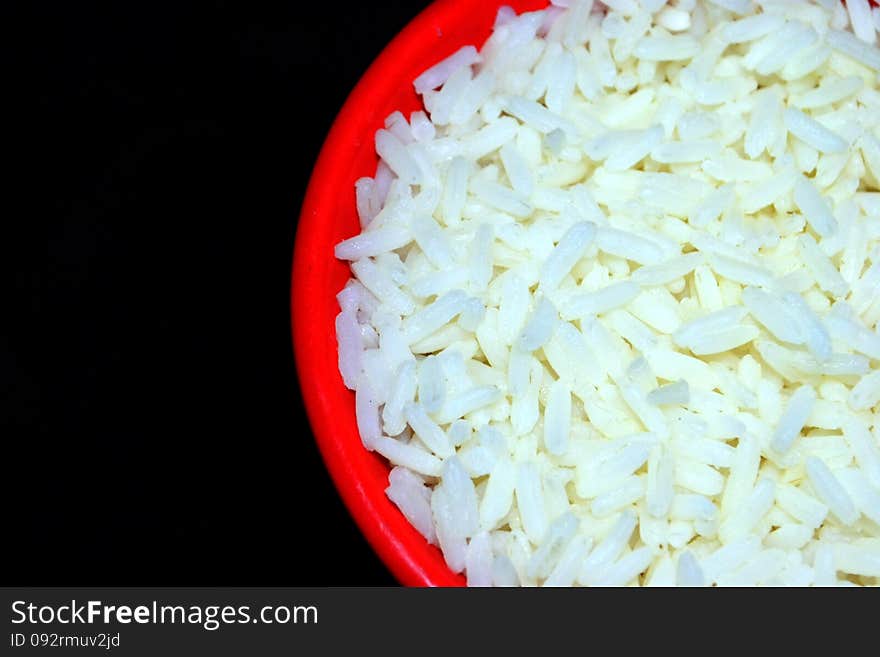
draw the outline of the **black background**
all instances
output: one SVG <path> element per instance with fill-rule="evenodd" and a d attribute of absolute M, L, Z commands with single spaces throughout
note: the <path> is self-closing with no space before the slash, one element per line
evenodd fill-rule
<path fill-rule="evenodd" d="M 2 239 L 4 280 L 13 284 L 2 322 L 3 478 L 12 491 L 5 498 L 4 544 L 12 550 L 4 572 L 15 584 L 192 585 L 380 585 L 394 582 L 360 535 L 337 496 L 319 458 L 299 400 L 290 344 L 289 277 L 296 219 L 312 165 L 331 122 L 351 88 L 378 52 L 428 2 L 300 3 L 295 1 L 106 3 L 60 2 L 4 2 L 4 104 L 17 115 L 4 121 L 6 161 L 16 170 L 7 180 Z"/>

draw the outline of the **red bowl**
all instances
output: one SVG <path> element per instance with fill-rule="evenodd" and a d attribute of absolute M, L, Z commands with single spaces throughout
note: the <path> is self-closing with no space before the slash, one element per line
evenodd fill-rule
<path fill-rule="evenodd" d="M 305 405 L 322 456 L 342 498 L 366 538 L 399 581 L 409 586 L 461 586 L 466 580 L 448 569 L 439 550 L 428 544 L 385 496 L 389 467 L 379 456 L 364 450 L 356 428 L 353 393 L 345 388 L 338 370 L 334 320 L 339 311 L 335 296 L 351 275 L 348 266 L 334 258 L 333 246 L 359 232 L 355 203 L 354 183 L 360 177 L 373 175 L 378 161 L 374 146 L 374 133 L 394 109 L 408 113 L 422 107 L 411 82 L 424 70 L 466 44 L 481 45 L 489 36 L 498 7 L 507 4 L 519 12 L 545 8 L 549 0 L 438 0 L 416 17 L 385 49 L 367 71 L 345 103 L 331 129 L 317 161 L 305 196 L 296 236 L 291 294 L 294 351 Z"/>
<path fill-rule="evenodd" d="M 354 185 L 357 178 L 373 175 L 378 161 L 374 146 L 374 134 L 395 109 L 407 114 L 422 107 L 411 82 L 424 70 L 466 44 L 481 45 L 489 36 L 498 7 L 510 4 L 518 13 L 547 7 L 548 0 L 438 0 L 415 18 L 382 52 L 355 87 L 337 117 L 322 148 L 309 183 L 298 224 L 294 254 L 291 299 L 294 352 L 304 401 L 317 443 L 332 478 L 345 503 L 366 538 L 399 581 L 410 586 L 462 586 L 466 580 L 448 569 L 439 550 L 428 544 L 385 496 L 389 467 L 381 457 L 364 449 L 356 428 L 353 392 L 345 388 L 338 370 L 334 320 L 339 311 L 335 297 L 351 274 L 347 265 L 334 258 L 333 246 L 359 232 Z"/>

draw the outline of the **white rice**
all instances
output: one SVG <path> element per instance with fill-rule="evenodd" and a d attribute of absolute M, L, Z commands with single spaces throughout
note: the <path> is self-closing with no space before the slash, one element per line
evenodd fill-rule
<path fill-rule="evenodd" d="M 810 385 L 804 385 L 797 389 L 790 398 L 786 409 L 779 420 L 771 441 L 771 448 L 781 454 L 786 452 L 790 449 L 795 438 L 799 436 L 812 412 L 817 396 L 816 392 Z"/>
<path fill-rule="evenodd" d="M 685 254 L 655 265 L 649 265 L 638 268 L 631 277 L 634 282 L 641 286 L 665 285 L 688 275 L 703 261 L 702 255 L 698 253 Z"/>
<path fill-rule="evenodd" d="M 413 83 L 417 93 L 423 94 L 427 91 L 435 89 L 444 84 L 455 71 L 479 62 L 479 56 L 476 48 L 472 46 L 464 46 L 445 59 L 424 72 Z"/>
<path fill-rule="evenodd" d="M 627 304 L 634 299 L 639 292 L 639 286 L 629 281 L 624 281 L 607 286 L 596 292 L 580 294 L 570 298 L 562 314 L 564 319 L 574 319 L 590 315 L 597 315 Z"/>
<path fill-rule="evenodd" d="M 596 242 L 600 250 L 615 256 L 647 265 L 659 263 L 663 257 L 663 253 L 659 246 L 650 240 L 632 233 L 609 227 L 602 226 L 597 230 Z"/>
<path fill-rule="evenodd" d="M 835 475 L 821 459 L 810 455 L 805 462 L 805 468 L 811 485 L 815 490 L 819 498 L 827 505 L 831 512 L 845 525 L 851 525 L 858 519 L 859 514 L 849 496 Z"/>
<path fill-rule="evenodd" d="M 432 518 L 430 502 L 432 491 L 426 486 L 424 481 L 405 467 L 397 466 L 389 472 L 389 487 L 385 490 L 388 496 L 401 510 L 410 522 L 426 539 L 429 543 L 437 544 L 436 532 Z"/>
<path fill-rule="evenodd" d="M 880 403 L 880 371 L 873 371 L 869 374 L 863 376 L 851 390 L 849 397 L 850 406 L 855 410 L 860 411 L 867 410 Z"/>
<path fill-rule="evenodd" d="M 825 39 L 830 46 L 842 54 L 855 60 L 876 71 L 880 71 L 880 49 L 865 43 L 851 33 L 832 29 L 826 35 Z"/>
<path fill-rule="evenodd" d="M 699 52 L 699 42 L 689 35 L 677 35 L 673 36 L 665 36 L 646 37 L 637 44 L 634 53 L 637 58 L 650 61 L 677 61 L 690 59 Z"/>
<path fill-rule="evenodd" d="M 846 140 L 824 126 L 819 122 L 796 109 L 790 108 L 784 112 L 785 125 L 792 134 L 820 152 L 825 153 L 835 153 L 845 151 L 847 147 Z"/>
<path fill-rule="evenodd" d="M 540 277 L 541 289 L 545 292 L 550 292 L 556 288 L 575 265 L 583 256 L 595 237 L 596 231 L 595 224 L 588 222 L 581 222 L 574 225 L 566 231 L 543 264 Z"/>
<path fill-rule="evenodd" d="M 743 15 L 752 11 L 753 7 L 751 0 L 710 0 L 710 3 L 738 15 Z"/>
<path fill-rule="evenodd" d="M 336 245 L 335 256 L 350 262 L 354 279 L 338 294 L 337 336 L 340 374 L 353 396 L 360 440 L 391 463 L 387 496 L 469 586 L 572 586 L 877 585 L 880 574 L 880 162 L 879 13 L 862 0 L 799 3 L 741 0 L 555 0 L 547 10 L 520 15 L 501 7 L 486 45 L 462 47 L 415 79 L 426 111 L 391 114 L 374 136 L 379 160 L 375 175 L 354 183 L 360 233 Z"/>
<path fill-rule="evenodd" d="M 876 40 L 875 29 L 871 14 L 871 6 L 867 0 L 848 0 L 846 4 L 850 19 L 850 23 L 857 38 L 869 44 L 874 45 Z"/>
<path fill-rule="evenodd" d="M 822 237 L 830 237 L 837 229 L 837 223 L 833 216 L 828 203 L 819 193 L 813 184 L 805 178 L 799 177 L 795 183 L 794 192 L 794 199 L 795 203 L 816 233 Z"/>
<path fill-rule="evenodd" d="M 729 43 L 734 44 L 750 42 L 776 32 L 785 24 L 784 18 L 777 14 L 759 14 L 730 22 L 723 27 L 721 33 L 723 38 Z"/>
<path fill-rule="evenodd" d="M 820 289 L 825 291 L 836 297 L 844 297 L 850 288 L 843 278 L 838 267 L 821 250 L 812 236 L 806 233 L 798 237 L 797 243 L 802 260 Z"/>
<path fill-rule="evenodd" d="M 854 419 L 848 421 L 844 427 L 843 434 L 852 451 L 856 461 L 865 477 L 874 488 L 880 490 L 880 453 L 874 437 L 863 422 Z"/>
<path fill-rule="evenodd" d="M 827 80 L 817 88 L 791 99 L 792 104 L 802 110 L 823 107 L 834 104 L 855 94 L 863 88 L 864 82 L 862 78 L 856 75 L 853 75 L 841 78 L 835 77 Z"/>

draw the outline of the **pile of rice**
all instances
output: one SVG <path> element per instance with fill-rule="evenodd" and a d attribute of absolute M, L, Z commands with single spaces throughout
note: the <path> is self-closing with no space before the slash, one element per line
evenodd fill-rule
<path fill-rule="evenodd" d="M 864 0 L 754 0 L 557 0 L 545 11 L 516 15 L 508 6 L 499 9 L 493 34 L 481 49 L 464 47 L 414 80 L 427 112 L 393 113 L 375 137 L 379 169 L 355 185 L 362 232 L 336 246 L 336 257 L 350 261 L 354 277 L 338 295 L 339 368 L 354 395 L 362 443 L 392 463 L 387 494 L 425 539 L 439 546 L 449 567 L 473 585 L 876 585 L 880 576 L 880 136 L 880 50 L 875 45 L 880 13 Z"/>

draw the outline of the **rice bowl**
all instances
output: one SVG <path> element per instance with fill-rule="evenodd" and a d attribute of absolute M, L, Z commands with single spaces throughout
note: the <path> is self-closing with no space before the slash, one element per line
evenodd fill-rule
<path fill-rule="evenodd" d="M 355 192 L 363 232 L 337 246 L 336 256 L 351 261 L 355 277 L 339 295 L 339 366 L 355 402 L 362 443 L 391 462 L 388 496 L 427 541 L 439 545 L 449 567 L 474 585 L 875 584 L 880 573 L 880 458 L 878 454 L 878 240 L 880 229 L 877 52 L 864 29 L 846 31 L 849 20 L 865 16 L 862 3 L 850 3 L 848 12 L 821 5 L 716 1 L 703 3 L 607 2 L 608 12 L 587 1 L 522 15 L 500 9 L 494 34 L 481 49 L 464 47 L 414 81 L 428 111 L 390 116 L 375 138 L 381 161 L 374 177 L 358 180 Z"/>

